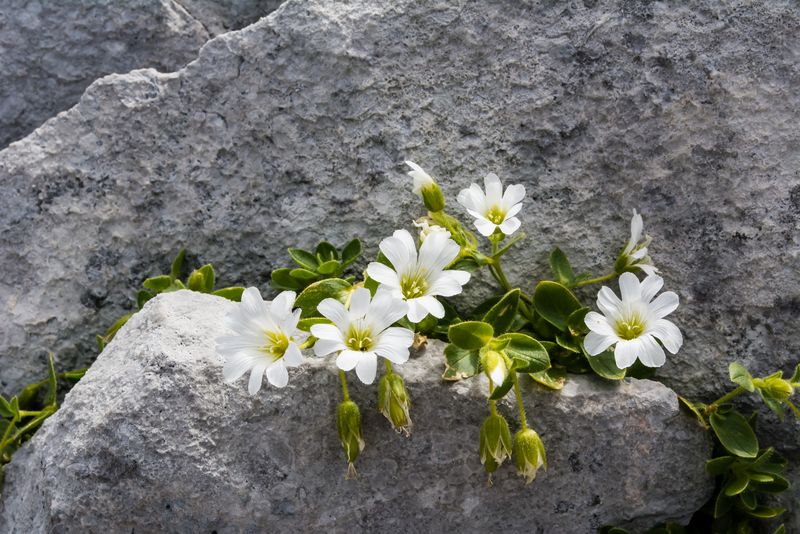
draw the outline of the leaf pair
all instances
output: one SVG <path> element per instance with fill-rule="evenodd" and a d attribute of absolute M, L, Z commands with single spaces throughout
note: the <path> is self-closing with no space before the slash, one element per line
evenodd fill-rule
<path fill-rule="evenodd" d="M 282 268 L 274 270 L 271 274 L 272 286 L 280 290 L 301 290 L 318 281 L 333 278 L 340 278 L 344 272 L 345 268 L 352 264 L 361 254 L 361 241 L 356 238 L 349 242 L 342 248 L 341 253 L 331 244 L 324 241 L 319 243 L 313 253 L 299 248 L 289 248 L 288 252 L 293 261 L 298 265 L 294 268 Z"/>

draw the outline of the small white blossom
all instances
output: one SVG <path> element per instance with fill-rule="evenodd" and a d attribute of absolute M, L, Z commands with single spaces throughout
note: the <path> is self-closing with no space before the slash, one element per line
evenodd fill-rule
<path fill-rule="evenodd" d="M 410 329 L 390 326 L 406 315 L 407 307 L 405 302 L 393 298 L 388 292 L 380 291 L 371 300 L 369 289 L 359 288 L 352 292 L 349 309 L 337 300 L 330 298 L 325 299 L 318 305 L 317 310 L 334 324 L 316 324 L 311 327 L 311 333 L 318 339 L 313 347 L 317 357 L 337 353 L 336 365 L 340 370 L 349 371 L 355 368 L 358 377 L 364 384 L 371 384 L 376 377 L 377 356 L 381 356 L 393 363 L 400 364 L 405 363 L 409 357 L 409 347 L 413 344 L 414 334 Z"/>
<path fill-rule="evenodd" d="M 656 340 L 660 340 L 663 345 L 670 353 L 675 354 L 681 347 L 683 340 L 680 330 L 670 321 L 663 318 L 677 308 L 679 302 L 678 295 L 673 292 L 665 292 L 654 298 L 663 285 L 663 279 L 656 275 L 647 276 L 641 283 L 633 273 L 627 272 L 619 277 L 621 300 L 609 287 L 603 286 L 598 293 L 597 305 L 603 314 L 592 311 L 585 316 L 585 324 L 591 330 L 585 337 L 584 346 L 589 356 L 596 356 L 614 345 L 615 364 L 621 369 L 629 367 L 638 359 L 647 367 L 661 367 L 665 362 L 665 352 Z"/>
<path fill-rule="evenodd" d="M 648 275 L 654 275 L 659 271 L 652 265 L 652 261 L 648 254 L 648 246 L 653 239 L 649 236 L 643 233 L 643 218 L 634 208 L 631 223 L 631 236 L 618 261 L 619 267 L 618 272 L 625 269 L 638 268 L 645 272 Z"/>
<path fill-rule="evenodd" d="M 413 178 L 413 193 L 419 196 L 422 198 L 424 188 L 434 186 L 435 182 L 431 176 L 418 165 L 411 161 L 405 161 L 405 163 L 413 170 L 407 174 Z"/>
<path fill-rule="evenodd" d="M 473 183 L 468 189 L 462 189 L 457 198 L 458 202 L 467 209 L 468 213 L 475 218 L 475 226 L 481 234 L 487 237 L 491 235 L 499 228 L 503 234 L 508 235 L 514 233 L 522 224 L 516 216 L 522 207 L 522 201 L 525 196 L 525 186 L 518 184 L 510 185 L 503 194 L 502 184 L 496 174 L 490 173 L 484 177 L 485 193 L 478 184 Z"/>
<path fill-rule="evenodd" d="M 391 263 L 392 268 L 378 262 L 373 262 L 368 265 L 367 272 L 369 277 L 377 281 L 395 297 L 404 300 L 408 303 L 408 319 L 415 323 L 422 321 L 429 313 L 438 319 L 444 317 L 445 311 L 443 305 L 434 297 L 439 296 L 449 297 L 461 293 L 463 285 L 469 281 L 470 273 L 458 270 L 446 270 L 446 268 L 460 253 L 460 246 L 449 238 L 449 234 L 441 232 L 430 233 L 420 247 L 418 255 L 415 241 L 407 230 L 396 230 L 392 236 L 381 241 L 379 248 Z"/>
<path fill-rule="evenodd" d="M 415 227 L 419 229 L 419 241 L 423 243 L 429 235 L 433 233 L 441 233 L 446 234 L 446 237 L 452 237 L 449 231 L 442 227 L 434 224 L 430 224 L 430 220 L 426 217 L 421 217 L 412 223 Z"/>
<path fill-rule="evenodd" d="M 296 367 L 302 363 L 301 351 L 298 344 L 305 340 L 307 334 L 297 329 L 301 311 L 292 309 L 295 299 L 295 293 L 291 291 L 283 291 L 271 302 L 265 302 L 257 288 L 251 286 L 243 292 L 241 301 L 226 318 L 226 324 L 235 334 L 220 337 L 216 340 L 218 353 L 224 357 L 223 379 L 230 384 L 250 370 L 248 389 L 249 395 L 254 395 L 260 390 L 264 373 L 271 385 L 280 388 L 286 387 L 288 380 L 287 367 Z"/>

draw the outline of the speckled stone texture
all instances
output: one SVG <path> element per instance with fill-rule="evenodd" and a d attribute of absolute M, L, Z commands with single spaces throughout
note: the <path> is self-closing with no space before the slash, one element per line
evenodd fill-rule
<path fill-rule="evenodd" d="M 658 373 L 675 390 L 695 400 L 710 400 L 728 389 L 727 364 L 737 358 L 759 374 L 792 367 L 798 355 L 800 176 L 799 96 L 800 10 L 795 2 L 522 2 L 518 0 L 353 2 L 290 1 L 259 23 L 210 41 L 188 67 L 170 75 L 144 69 L 93 83 L 77 106 L 0 153 L 0 270 L 0 337 L 1 389 L 6 393 L 43 374 L 46 351 L 55 350 L 63 367 L 87 363 L 94 356 L 94 336 L 131 308 L 133 291 L 145 276 L 164 272 L 172 255 L 183 245 L 218 267 L 222 282 L 267 285 L 270 269 L 285 265 L 286 246 L 308 246 L 324 237 L 339 245 L 359 234 L 372 254 L 379 240 L 421 214 L 402 160 L 414 159 L 438 178 L 449 197 L 490 170 L 527 187 L 528 197 L 521 215 L 526 245 L 510 255 L 509 277 L 526 290 L 547 273 L 546 256 L 553 245 L 562 245 L 579 272 L 606 273 L 627 237 L 631 208 L 643 211 L 653 257 L 682 304 L 673 317 L 686 336 L 685 346 Z M 797 454 L 797 424 L 789 421 L 792 439 L 779 444 L 788 453 Z M 485 288 L 479 279 L 467 289 L 478 295 Z"/>
<path fill-rule="evenodd" d="M 184 291 L 157 297 L 123 329 L 44 426 L 8 465 L 0 510 L 0 531 L 8 533 L 39 532 L 397 532 L 473 532 L 478 531 L 589 532 L 606 523 L 640 529 L 668 519 L 683 521 L 709 496 L 713 482 L 704 472 L 704 460 L 710 452 L 709 435 L 679 409 L 675 393 L 657 382 L 629 380 L 619 384 L 586 377 L 573 377 L 561 393 L 547 392 L 524 380 L 528 412 L 547 447 L 549 467 L 528 487 L 508 464 L 496 474 L 494 487 L 488 488 L 477 452 L 478 429 L 488 412 L 485 377 L 454 383 L 442 383 L 442 344 L 435 342 L 399 369 L 412 396 L 414 428 L 410 439 L 395 433 L 376 409 L 376 387 L 351 382 L 351 396 L 362 408 L 365 449 L 358 461 L 359 479 L 345 481 L 345 465 L 332 416 L 341 393 L 333 361 L 314 359 L 292 374 L 287 389 L 264 388 L 255 398 L 247 395 L 245 378 L 232 386 L 221 382 L 222 365 L 214 349 L 214 339 L 223 333 L 223 316 L 234 304 L 217 297 Z M 499 407 L 512 422 L 516 419 L 511 404 Z"/>
<path fill-rule="evenodd" d="M 124 73 L 136 68 L 149 67 L 168 72 L 176 70 L 195 58 L 200 47 L 213 36 L 249 25 L 279 6 L 279 0 L 3 0 L 0 6 L 0 148 L 22 138 L 51 117 L 77 103 L 85 88 L 99 77 L 112 73 Z"/>

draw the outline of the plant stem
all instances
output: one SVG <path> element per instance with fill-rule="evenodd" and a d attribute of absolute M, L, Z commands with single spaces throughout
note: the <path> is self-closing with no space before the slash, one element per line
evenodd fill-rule
<path fill-rule="evenodd" d="M 32 417 L 37 416 L 45 412 L 47 410 L 45 409 L 38 411 L 29 411 L 19 410 L 19 414 L 20 418 L 27 417 Z"/>
<path fill-rule="evenodd" d="M 605 275 L 598 277 L 581 281 L 575 284 L 575 287 L 579 287 L 595 283 L 603 282 L 611 279 L 618 275 L 616 272 L 612 272 Z"/>
<path fill-rule="evenodd" d="M 497 415 L 496 405 L 496 401 L 492 400 L 489 400 L 490 407 L 490 411 L 491 415 Z M 494 387 L 490 379 L 489 384 L 489 395 L 493 394 Z"/>
<path fill-rule="evenodd" d="M 512 371 L 513 374 L 512 379 L 513 381 L 515 394 L 518 406 L 521 426 L 523 430 L 527 429 L 527 424 L 526 415 L 523 403 L 522 398 L 518 377 L 516 372 Z"/>
<path fill-rule="evenodd" d="M 13 435 L 8 439 L 9 444 L 15 441 L 27 432 L 32 429 L 40 425 L 44 420 L 55 412 L 55 409 L 46 409 L 42 410 L 42 414 L 37 417 L 33 419 L 20 429 Z M 0 449 L 5 445 L 4 441 L 0 443 Z"/>
<path fill-rule="evenodd" d="M 715 401 L 708 406 L 717 406 L 728 401 L 741 394 L 747 391 L 744 387 L 740 386 L 735 389 L 724 395 Z"/>
<path fill-rule="evenodd" d="M 0 438 L 0 452 L 4 451 L 7 439 L 13 426 L 18 420 L 18 416 L 15 415 L 7 426 L 2 438 Z"/>
<path fill-rule="evenodd" d="M 344 371 L 340 370 L 339 369 L 339 374 L 341 382 L 342 388 L 343 400 L 345 401 L 349 400 L 349 396 L 348 389 L 346 382 L 346 379 Z"/>

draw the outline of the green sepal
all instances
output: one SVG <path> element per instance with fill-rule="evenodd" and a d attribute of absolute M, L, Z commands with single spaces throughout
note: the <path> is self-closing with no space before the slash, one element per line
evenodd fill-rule
<path fill-rule="evenodd" d="M 317 310 L 317 307 L 321 301 L 327 298 L 333 298 L 345 304 L 352 288 L 351 284 L 346 281 L 341 279 L 332 278 L 323 280 L 313 283 L 304 289 L 298 296 L 295 302 L 295 308 L 299 308 L 303 311 L 301 317 L 309 317 L 320 316 Z"/>
<path fill-rule="evenodd" d="M 212 292 L 213 295 L 222 297 L 229 300 L 236 302 L 240 302 L 245 287 L 233 286 L 231 287 L 222 288 Z"/>
<path fill-rule="evenodd" d="M 311 327 L 316 324 L 331 324 L 331 321 L 329 319 L 322 317 L 311 317 L 307 318 L 301 319 L 300 320 L 297 325 L 298 329 L 305 332 L 310 332 Z"/>
<path fill-rule="evenodd" d="M 752 376 L 744 366 L 738 362 L 732 362 L 729 367 L 729 372 L 730 380 L 735 383 L 744 388 L 749 392 L 753 392 L 755 389 Z"/>
<path fill-rule="evenodd" d="M 341 263 L 340 261 L 333 259 L 335 260 L 330 260 L 323 263 L 317 268 L 317 272 L 324 275 L 328 275 L 336 273 L 340 269 Z"/>
<path fill-rule="evenodd" d="M 492 325 L 495 335 L 503 334 L 508 331 L 516 316 L 519 304 L 520 293 L 520 289 L 513 289 L 505 294 L 483 317 L 483 322 Z"/>
<path fill-rule="evenodd" d="M 272 286 L 277 289 L 282 290 L 298 290 L 303 287 L 301 283 L 293 278 L 290 274 L 292 270 L 291 268 L 281 268 L 272 271 L 271 276 Z"/>
<path fill-rule="evenodd" d="M 53 354 L 49 352 L 48 359 L 48 377 L 47 381 L 48 389 L 44 402 L 44 406 L 55 406 L 57 397 L 57 375 L 55 370 Z"/>
<path fill-rule="evenodd" d="M 480 349 L 491 341 L 494 333 L 493 327 L 489 324 L 481 321 L 467 321 L 451 325 L 448 330 L 448 337 L 450 342 L 463 349 L 472 350 Z"/>
<path fill-rule="evenodd" d="M 535 373 L 531 373 L 529 376 L 538 383 L 550 389 L 555 390 L 563 389 L 566 382 L 567 372 L 565 368 L 558 366 L 559 367 L 554 367 Z"/>
<path fill-rule="evenodd" d="M 349 265 L 355 261 L 360 255 L 362 250 L 362 245 L 360 239 L 356 238 L 347 243 L 342 250 L 342 263 L 345 267 Z"/>
<path fill-rule="evenodd" d="M 315 271 L 319 264 L 316 256 L 310 252 L 297 248 L 289 248 L 288 253 L 293 260 L 300 266 L 311 271 Z"/>
<path fill-rule="evenodd" d="M 144 287 L 153 291 L 156 293 L 166 292 L 173 284 L 174 279 L 169 275 L 161 275 L 153 277 L 146 279 L 143 283 Z"/>
<path fill-rule="evenodd" d="M 709 415 L 709 422 L 716 435 L 723 447 L 731 453 L 737 456 L 747 458 L 755 458 L 758 453 L 758 442 L 752 428 L 745 417 L 735 411 L 731 411 L 727 413 L 723 414 L 718 411 Z"/>
<path fill-rule="evenodd" d="M 316 258 L 319 264 L 322 264 L 334 260 L 338 260 L 339 258 L 337 249 L 331 244 L 322 240 L 317 246 L 315 250 Z"/>
<path fill-rule="evenodd" d="M 549 263 L 557 282 L 567 287 L 572 287 L 575 283 L 575 274 L 565 254 L 559 248 L 555 248 L 551 253 L 549 259 Z"/>
<path fill-rule="evenodd" d="M 171 265 L 171 271 L 170 278 L 173 280 L 179 279 L 183 265 L 186 253 L 186 250 L 182 248 L 179 251 Z"/>
<path fill-rule="evenodd" d="M 507 344 L 502 350 L 508 357 L 512 359 L 513 364 L 512 371 L 524 373 L 535 373 L 543 371 L 550 367 L 550 360 L 546 349 L 535 339 L 525 334 L 519 333 L 506 333 L 496 339 Z"/>
<path fill-rule="evenodd" d="M 593 372 L 603 378 L 611 380 L 622 380 L 626 375 L 626 370 L 617 367 L 613 350 L 607 350 L 595 356 L 590 356 L 581 345 L 584 354 Z"/>
<path fill-rule="evenodd" d="M 541 281 L 536 287 L 534 293 L 533 300 L 535 308 L 539 315 L 555 327 L 562 331 L 566 330 L 568 325 L 567 320 L 571 314 L 582 307 L 580 303 L 572 292 L 564 286 L 556 282 L 548 281 Z"/>
<path fill-rule="evenodd" d="M 480 356 L 478 350 L 469 350 L 463 349 L 453 344 L 448 344 L 445 348 L 444 352 L 446 364 L 445 370 L 442 376 L 443 380 L 454 381 L 459 380 L 473 376 L 480 372 Z"/>

